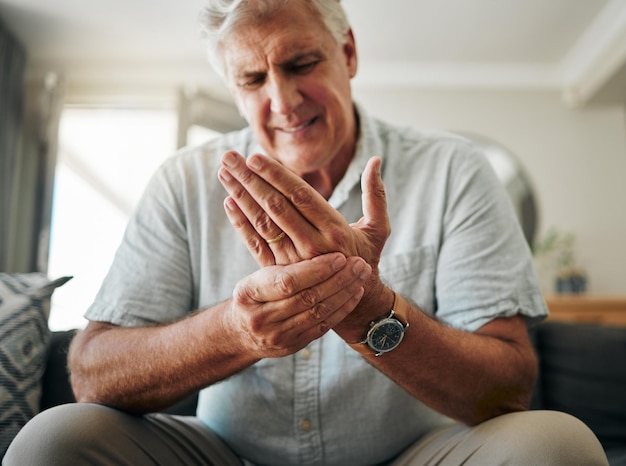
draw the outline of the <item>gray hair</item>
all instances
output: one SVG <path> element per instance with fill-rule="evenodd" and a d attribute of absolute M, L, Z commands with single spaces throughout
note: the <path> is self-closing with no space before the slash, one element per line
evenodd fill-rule
<path fill-rule="evenodd" d="M 201 35 L 207 40 L 209 62 L 218 73 L 223 76 L 224 72 L 221 57 L 221 46 L 228 33 L 241 24 L 247 21 L 260 22 L 270 18 L 283 6 L 290 0 L 206 0 L 205 6 L 201 11 L 199 17 Z M 317 14 L 338 44 L 345 43 L 350 26 L 345 12 L 339 0 L 304 0 L 303 3 L 310 8 L 313 14 Z"/>

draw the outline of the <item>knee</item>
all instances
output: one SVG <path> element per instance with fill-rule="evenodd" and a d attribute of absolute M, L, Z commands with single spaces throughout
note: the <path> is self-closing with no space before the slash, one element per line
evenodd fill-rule
<path fill-rule="evenodd" d="M 3 460 L 3 466 L 34 464 L 60 465 L 65 464 L 79 464 L 82 451 L 89 450 L 94 444 L 103 442 L 103 432 L 112 432 L 111 427 L 107 427 L 108 423 L 114 422 L 116 410 L 97 405 L 85 404 L 66 404 L 49 409 L 37 415 L 22 428 L 9 447 Z"/>
<path fill-rule="evenodd" d="M 509 428 L 504 428 L 500 431 L 507 437 L 499 436 L 499 441 L 505 443 L 511 457 L 522 464 L 579 465 L 593 466 L 598 465 L 607 466 L 608 462 L 602 446 L 593 432 L 580 420 L 566 413 L 554 411 L 529 411 L 507 415 L 510 420 Z"/>

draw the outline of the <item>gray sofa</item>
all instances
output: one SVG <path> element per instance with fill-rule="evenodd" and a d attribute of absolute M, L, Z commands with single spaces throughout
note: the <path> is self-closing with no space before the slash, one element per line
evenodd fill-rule
<path fill-rule="evenodd" d="M 626 328 L 620 328 L 591 325 L 545 322 L 531 329 L 530 334 L 538 354 L 540 363 L 540 373 L 533 397 L 531 409 L 547 409 L 563 411 L 574 415 L 586 423 L 595 433 L 603 445 L 612 466 L 626 465 Z M 53 332 L 48 353 L 48 360 L 43 379 L 43 395 L 41 401 L 41 409 L 74 401 L 68 381 L 66 366 L 67 347 L 74 332 Z M 197 397 L 192 396 L 167 410 L 172 413 L 194 415 Z"/>

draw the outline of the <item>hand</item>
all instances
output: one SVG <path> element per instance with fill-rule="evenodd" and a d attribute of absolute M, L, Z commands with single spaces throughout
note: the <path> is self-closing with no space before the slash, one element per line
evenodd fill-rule
<path fill-rule="evenodd" d="M 347 258 L 341 253 L 330 253 L 289 265 L 274 265 L 262 268 L 241 280 L 235 288 L 227 313 L 229 323 L 239 341 L 258 358 L 277 357 L 293 354 L 324 334 L 347 316 L 359 302 L 364 292 L 364 284 L 371 274 L 371 267 L 360 257 Z"/>
<path fill-rule="evenodd" d="M 246 160 L 235 152 L 231 151 L 224 154 L 218 177 L 230 195 L 225 201 L 225 208 L 229 219 L 257 261 L 262 266 L 293 263 L 337 250 L 347 256 L 361 256 L 376 270 L 382 249 L 390 233 L 384 188 L 380 174 L 381 158 L 373 157 L 367 165 L 362 178 L 363 203 L 363 217 L 356 223 L 350 224 L 317 192 L 301 178 L 273 159 L 256 154 Z"/>

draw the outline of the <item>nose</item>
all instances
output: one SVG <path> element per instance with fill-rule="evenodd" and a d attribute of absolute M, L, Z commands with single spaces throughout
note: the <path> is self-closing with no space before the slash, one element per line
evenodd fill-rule
<path fill-rule="evenodd" d="M 302 102 L 303 98 L 298 88 L 297 83 L 294 79 L 278 76 L 273 76 L 268 83 L 268 96 L 270 100 L 270 110 L 274 113 L 284 115 L 290 115 Z"/>

